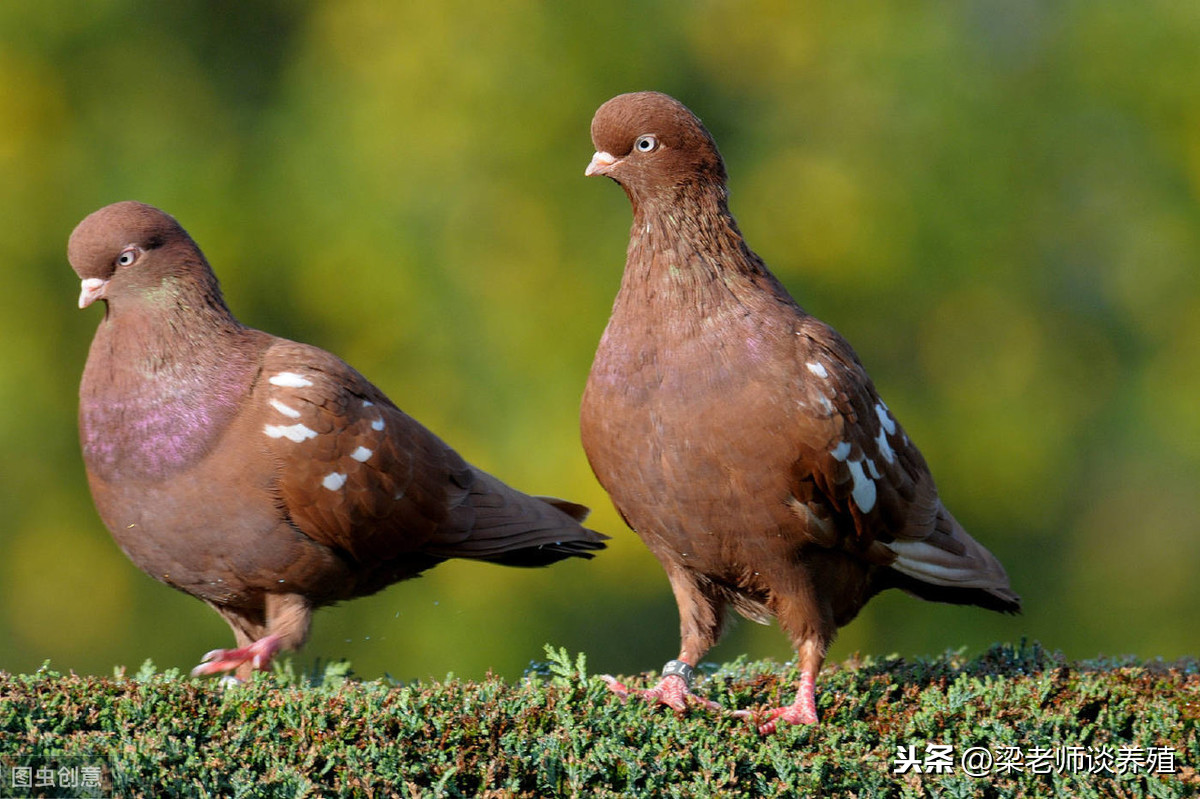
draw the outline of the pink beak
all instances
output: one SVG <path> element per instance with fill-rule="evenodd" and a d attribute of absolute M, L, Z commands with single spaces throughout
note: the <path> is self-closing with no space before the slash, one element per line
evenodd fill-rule
<path fill-rule="evenodd" d="M 78 305 L 80 309 L 86 308 L 98 299 L 103 299 L 107 285 L 107 281 L 99 278 L 86 278 L 81 281 L 81 292 L 79 296 Z"/>
<path fill-rule="evenodd" d="M 589 164 L 585 170 L 585 176 L 602 175 L 607 174 L 613 165 L 617 163 L 618 159 L 606 152 L 601 151 L 597 151 L 594 155 Z"/>

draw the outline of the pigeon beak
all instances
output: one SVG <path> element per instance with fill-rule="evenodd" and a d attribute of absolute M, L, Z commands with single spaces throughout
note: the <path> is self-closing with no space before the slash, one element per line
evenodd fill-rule
<path fill-rule="evenodd" d="M 81 281 L 81 292 L 79 296 L 78 305 L 80 309 L 86 308 L 98 299 L 103 299 L 108 281 L 98 278 L 86 278 Z"/>
<path fill-rule="evenodd" d="M 585 170 L 585 176 L 590 176 L 607 174 L 613 166 L 619 160 L 605 151 L 597 151 L 593 156 L 591 161 Z"/>

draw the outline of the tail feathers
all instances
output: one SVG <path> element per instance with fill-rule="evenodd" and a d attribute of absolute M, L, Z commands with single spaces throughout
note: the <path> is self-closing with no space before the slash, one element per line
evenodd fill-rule
<path fill-rule="evenodd" d="M 477 558 L 495 564 L 517 567 L 537 567 L 549 565 L 573 557 L 588 559 L 594 558 L 593 551 L 605 548 L 605 543 L 589 541 L 563 541 L 533 546 L 500 553 L 496 555 Z"/>
<path fill-rule="evenodd" d="M 529 567 L 547 565 L 570 557 L 591 558 L 594 551 L 604 549 L 607 536 L 580 525 L 590 512 L 586 506 L 555 498 L 530 496 L 514 490 L 490 475 L 477 471 L 467 501 L 473 513 L 472 525 L 449 540 L 444 539 L 424 548 L 429 554 L 450 558 L 468 558 L 512 566 Z"/>
<path fill-rule="evenodd" d="M 576 521 L 581 523 L 585 521 L 590 514 L 590 508 L 586 506 L 566 500 L 553 497 L 543 496 L 535 496 L 534 498 L 551 505 L 561 511 L 565 513 Z"/>
<path fill-rule="evenodd" d="M 1021 609 L 1021 598 L 1011 590 L 1009 579 L 1002 565 L 990 552 L 971 537 L 940 503 L 933 533 L 923 539 L 898 539 L 884 545 L 897 556 L 889 567 L 899 574 L 891 581 L 895 586 L 929 600 L 975 605 L 1003 612 L 1018 613 Z"/>
<path fill-rule="evenodd" d="M 1020 597 L 1010 590 L 1000 589 L 985 589 L 955 586 L 935 585 L 896 571 L 889 570 L 881 574 L 873 590 L 877 591 L 887 588 L 897 588 L 926 601 L 963 605 L 971 605 L 998 612 L 1010 614 L 1020 613 L 1022 609 Z"/>

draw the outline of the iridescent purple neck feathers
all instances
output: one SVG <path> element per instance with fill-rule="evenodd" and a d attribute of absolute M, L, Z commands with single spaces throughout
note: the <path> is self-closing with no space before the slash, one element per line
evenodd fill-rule
<path fill-rule="evenodd" d="M 91 469 L 107 479 L 122 477 L 141 479 L 165 478 L 208 454 L 250 392 L 257 374 L 262 334 L 240 327 L 215 332 L 205 341 L 185 335 L 175 342 L 135 333 L 112 317 L 100 323 L 81 385 L 80 424 L 84 455 Z"/>

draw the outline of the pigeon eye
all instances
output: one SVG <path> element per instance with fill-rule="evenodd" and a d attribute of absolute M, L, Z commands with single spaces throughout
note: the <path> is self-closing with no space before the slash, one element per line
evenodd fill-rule
<path fill-rule="evenodd" d="M 117 266 L 128 266 L 134 263 L 138 256 L 138 249 L 130 247 L 121 251 L 116 260 Z"/>
<path fill-rule="evenodd" d="M 658 146 L 658 139 L 653 135 L 647 134 L 638 137 L 634 144 L 634 149 L 642 153 L 648 153 L 654 151 Z"/>

